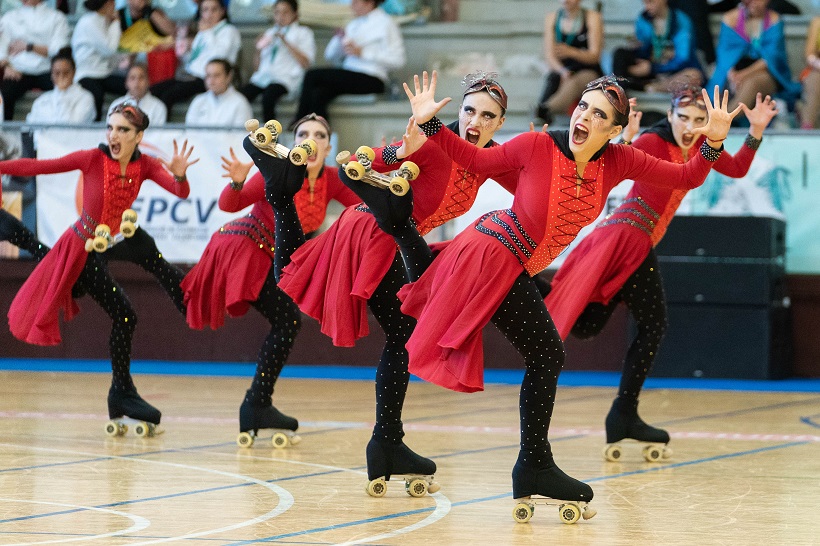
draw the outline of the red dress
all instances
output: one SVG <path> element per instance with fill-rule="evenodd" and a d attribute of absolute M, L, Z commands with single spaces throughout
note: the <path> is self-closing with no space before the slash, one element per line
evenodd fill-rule
<path fill-rule="evenodd" d="M 611 189 L 625 178 L 648 178 L 667 188 L 692 188 L 702 183 L 712 166 L 700 154 L 683 166 L 661 161 L 629 146 L 609 145 L 597 159 L 588 163 L 582 180 L 576 180 L 576 164 L 560 151 L 551 134 L 525 133 L 496 148 L 481 151 L 445 131 L 440 131 L 432 137 L 454 160 L 474 171 L 513 170 L 520 176 L 511 209 L 486 214 L 459 235 L 437 257 L 418 281 L 404 286 L 398 295 L 403 300 L 402 311 L 419 320 L 407 345 L 410 357 L 409 368 L 412 374 L 456 391 L 471 392 L 483 390 L 483 361 L 482 330 L 508 293 L 515 279 L 525 271 L 532 276 L 546 267 L 575 237 L 580 230 L 598 216 Z"/>
<path fill-rule="evenodd" d="M 368 334 L 367 303 L 389 269 L 396 256 L 397 248 L 395 242 L 377 226 L 374 216 L 361 204 L 347 208 L 329 230 L 303 245 L 292 255 L 292 262 L 284 269 L 279 285 L 297 304 L 303 312 L 320 322 L 322 332 L 330 337 L 336 346 L 353 347 L 356 340 Z M 490 176 L 511 192 L 516 180 L 512 174 L 501 171 L 487 171 L 495 174 L 481 176 L 467 170 L 454 162 L 433 142 L 428 141 L 418 151 L 407 158 L 415 162 L 420 168 L 420 175 L 412 182 L 414 211 L 413 216 L 422 234 L 463 214 L 472 206 L 479 188 Z M 398 167 L 386 165 L 382 160 L 381 149 L 377 149 L 373 166 L 375 171 L 386 172 Z"/>
<path fill-rule="evenodd" d="M 688 189 L 669 190 L 652 185 L 651 179 L 638 178 L 623 203 L 604 220 L 571 252 L 554 277 L 551 290 L 544 302 L 562 339 L 566 339 L 578 318 L 590 302 L 608 303 L 620 290 L 626 281 L 644 261 L 652 248 L 660 241 Z M 647 133 L 637 140 L 634 146 L 658 158 L 677 163 L 685 163 L 679 146 L 665 140 L 655 133 Z M 742 177 L 747 173 L 755 154 L 754 150 L 744 145 L 735 156 L 724 151 L 714 165 L 716 171 L 733 178 Z M 690 154 L 697 154 L 703 137 L 690 149 Z"/>
<path fill-rule="evenodd" d="M 219 208 L 227 212 L 237 212 L 252 204 L 249 215 L 229 222 L 214 233 L 199 261 L 186 276 L 181 285 L 187 307 L 187 322 L 192 329 L 203 329 L 206 325 L 215 330 L 223 325 L 225 314 L 235 317 L 244 315 L 252 302 L 256 301 L 268 277 L 274 254 L 274 221 L 273 210 L 265 198 L 265 183 L 260 173 L 256 173 L 238 192 L 227 185 L 220 196 Z M 311 189 L 308 178 L 294 199 L 304 233 L 316 231 L 324 220 L 329 201 L 334 199 L 346 206 L 358 202 L 357 196 L 340 181 L 336 170 L 324 168 Z"/>
<path fill-rule="evenodd" d="M 20 176 L 31 176 L 80 170 L 83 175 L 82 216 L 60 237 L 52 249 L 37 266 L 14 298 L 8 314 L 10 329 L 15 338 L 37 345 L 55 345 L 60 343 L 59 312 L 63 312 L 66 321 L 72 318 L 80 311 L 71 296 L 71 290 L 85 266 L 87 256 L 85 241 L 93 236 L 94 229 L 100 222 L 110 226 L 112 236 L 118 233 L 123 211 L 132 205 L 144 180 L 152 180 L 171 193 L 185 199 L 189 193 L 188 180 L 178 183 L 157 159 L 136 152 L 127 166 L 125 175 L 121 175 L 119 162 L 111 158 L 104 146 L 95 149 L 79 151 L 60 158 L 46 160 L 26 159 L 11 160 L 0 163 L 0 173 Z"/>

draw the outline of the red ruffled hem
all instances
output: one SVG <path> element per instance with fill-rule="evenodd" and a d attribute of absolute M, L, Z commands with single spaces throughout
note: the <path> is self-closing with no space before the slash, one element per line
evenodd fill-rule
<path fill-rule="evenodd" d="M 562 340 L 566 339 L 581 314 L 589 303 L 595 302 L 608 303 L 619 291 L 627 280 L 647 257 L 651 248 L 650 238 L 640 230 L 625 224 L 616 224 L 593 230 L 569 255 L 556 274 L 552 282 L 551 291 L 545 299 L 546 306 Z"/>
<path fill-rule="evenodd" d="M 200 330 L 208 326 L 215 331 L 224 324 L 225 315 L 236 317 L 244 315 L 252 303 L 257 300 L 272 266 L 272 261 L 269 255 L 248 238 L 240 235 L 226 235 L 218 232 L 213 235 L 197 265 L 187 274 L 181 285 L 185 295 L 188 325 L 192 328 Z"/>
<path fill-rule="evenodd" d="M 357 339 L 368 335 L 367 301 L 372 295 L 391 266 L 397 252 L 395 242 L 378 227 L 372 214 L 358 211 L 353 207 L 348 207 L 330 229 L 304 244 L 293 254 L 291 263 L 282 272 L 279 287 L 293 299 L 304 313 L 319 321 L 322 333 L 330 337 L 335 346 L 352 347 Z"/>

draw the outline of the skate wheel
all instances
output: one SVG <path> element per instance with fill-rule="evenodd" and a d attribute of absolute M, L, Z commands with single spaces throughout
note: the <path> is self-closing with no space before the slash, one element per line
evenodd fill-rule
<path fill-rule="evenodd" d="M 673 453 L 672 449 L 667 446 L 664 446 L 663 451 L 662 458 L 664 459 L 670 459 Z"/>
<path fill-rule="evenodd" d="M 436 482 L 432 482 L 428 484 L 428 492 L 429 494 L 433 494 L 437 492 L 441 489 L 441 485 Z"/>
<path fill-rule="evenodd" d="M 403 196 L 408 192 L 409 188 L 409 183 L 404 178 L 396 176 L 392 179 L 390 183 L 390 191 L 394 194 L 398 196 Z"/>
<path fill-rule="evenodd" d="M 249 448 L 253 446 L 254 440 L 254 436 L 247 432 L 241 432 L 237 437 L 236 442 L 238 446 L 244 448 Z"/>
<path fill-rule="evenodd" d="M 282 449 L 288 446 L 289 442 L 286 434 L 281 432 L 275 432 L 272 437 L 272 446 L 278 449 Z"/>
<path fill-rule="evenodd" d="M 372 162 L 375 157 L 375 152 L 371 147 L 367 146 L 360 146 L 356 151 L 356 155 L 357 159 L 361 162 Z"/>
<path fill-rule="evenodd" d="M 127 426 L 121 423 L 114 421 L 109 421 L 105 426 L 105 430 L 106 434 L 110 437 L 114 437 L 123 436 L 127 430 Z"/>
<path fill-rule="evenodd" d="M 274 138 L 282 133 L 282 127 L 281 123 L 276 120 L 268 120 L 263 126 L 271 133 Z"/>
<path fill-rule="evenodd" d="M 412 497 L 423 497 L 427 492 L 427 484 L 425 480 L 418 478 L 413 479 L 405 481 L 405 488 L 407 493 Z"/>
<path fill-rule="evenodd" d="M 316 143 L 313 139 L 307 139 L 302 142 L 299 146 L 303 148 L 307 151 L 309 157 L 310 156 L 315 155 L 318 151 L 318 147 Z"/>
<path fill-rule="evenodd" d="M 562 522 L 566 524 L 574 524 L 579 520 L 581 516 L 581 512 L 578 506 L 571 504 L 564 504 L 559 507 L 559 516 Z"/>
<path fill-rule="evenodd" d="M 515 521 L 519 523 L 528 523 L 533 516 L 534 512 L 534 508 L 532 505 L 525 503 L 518 503 L 514 508 L 512 514 Z"/>
<path fill-rule="evenodd" d="M 596 515 L 597 515 L 597 511 L 591 507 L 587 506 L 588 507 L 585 507 L 582 513 L 582 516 L 584 520 L 588 520 L 592 518 Z"/>
<path fill-rule="evenodd" d="M 143 438 L 147 437 L 152 436 L 152 427 L 148 423 L 139 423 L 135 425 L 134 430 L 135 434 L 139 437 Z"/>
<path fill-rule="evenodd" d="M 123 221 L 120 226 L 120 231 L 124 237 L 129 238 L 133 236 L 135 232 L 136 227 L 134 223 L 129 221 Z"/>
<path fill-rule="evenodd" d="M 410 161 L 406 161 L 401 165 L 400 170 L 400 174 L 405 175 L 406 179 L 411 181 L 416 179 L 419 175 L 420 171 L 419 167 L 414 162 Z"/>
<path fill-rule="evenodd" d="M 122 214 L 122 222 L 129 222 L 136 223 L 138 217 L 136 212 L 132 209 L 126 209 Z"/>
<path fill-rule="evenodd" d="M 258 120 L 256 119 L 250 119 L 246 121 L 244 125 L 246 130 L 250 133 L 254 132 L 258 129 L 260 125 Z"/>
<path fill-rule="evenodd" d="M 642 452 L 644 459 L 648 462 L 657 462 L 662 458 L 663 454 L 663 448 L 658 446 L 653 445 L 649 445 L 644 447 Z"/>
<path fill-rule="evenodd" d="M 351 157 L 351 153 L 349 151 L 345 150 L 340 152 L 336 155 L 336 162 L 340 165 L 342 165 L 347 164 Z"/>
<path fill-rule="evenodd" d="M 299 435 L 293 434 L 289 439 L 291 445 L 295 445 L 299 444 L 302 440 L 302 439 Z"/>
<path fill-rule="evenodd" d="M 300 147 L 294 147 L 289 154 L 289 159 L 293 164 L 298 166 L 302 165 L 307 162 L 308 155 L 304 148 Z"/>
<path fill-rule="evenodd" d="M 94 249 L 94 240 L 92 239 L 87 239 L 85 243 L 85 251 L 89 253 L 93 251 Z"/>
<path fill-rule="evenodd" d="M 111 231 L 109 226 L 105 224 L 98 224 L 95 229 L 94 233 L 96 237 L 106 237 L 110 236 L 110 231 Z"/>
<path fill-rule="evenodd" d="M 271 133 L 266 127 L 261 127 L 253 132 L 253 142 L 257 147 L 262 146 L 266 146 L 273 141 L 273 137 Z"/>
<path fill-rule="evenodd" d="M 604 447 L 603 454 L 606 461 L 612 462 L 616 462 L 620 460 L 622 453 L 620 446 L 615 444 L 611 444 Z"/>
<path fill-rule="evenodd" d="M 383 497 L 386 492 L 387 486 L 384 478 L 379 478 L 369 482 L 366 487 L 366 490 L 369 495 L 373 497 Z"/>
<path fill-rule="evenodd" d="M 345 172 L 348 177 L 353 180 L 360 180 L 364 177 L 365 173 L 365 169 L 363 165 L 357 161 L 350 161 L 345 168 Z"/>
<path fill-rule="evenodd" d="M 92 241 L 92 246 L 95 251 L 99 253 L 105 252 L 108 248 L 109 241 L 107 237 L 97 236 Z"/>

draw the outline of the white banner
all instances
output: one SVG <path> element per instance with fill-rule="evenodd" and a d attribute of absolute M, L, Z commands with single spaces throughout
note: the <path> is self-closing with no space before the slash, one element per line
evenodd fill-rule
<path fill-rule="evenodd" d="M 191 189 L 189 197 L 183 201 L 150 181 L 145 181 L 133 207 L 137 211 L 139 225 L 155 238 L 158 247 L 169 261 L 180 263 L 193 263 L 198 261 L 213 232 L 227 221 L 242 214 L 219 211 L 218 197 L 228 181 L 222 175 L 220 155 L 227 157 L 231 146 L 242 161 L 251 161 L 242 148 L 243 131 L 225 131 L 151 128 L 146 133 L 140 146 L 142 153 L 169 160 L 173 152 L 173 142 L 175 138 L 180 146 L 185 139 L 195 147 L 191 157 L 201 159 L 189 168 L 187 174 Z M 81 196 L 78 191 L 79 170 L 67 173 L 37 176 L 37 224 L 39 237 L 46 244 L 53 245 L 59 237 L 79 216 L 81 208 Z M 49 129 L 36 132 L 38 158 L 44 159 L 60 157 L 78 150 L 97 147 L 105 138 L 104 131 L 99 129 Z"/>

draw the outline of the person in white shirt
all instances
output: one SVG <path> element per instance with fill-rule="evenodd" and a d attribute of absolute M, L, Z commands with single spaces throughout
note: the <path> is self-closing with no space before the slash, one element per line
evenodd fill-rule
<path fill-rule="evenodd" d="M 29 90 L 36 88 L 47 90 L 52 88 L 50 73 L 50 59 L 69 44 L 70 29 L 64 14 L 45 5 L 42 0 L 23 0 L 23 5 L 18 8 L 11 10 L 0 18 L 0 69 L 4 69 L 0 90 L 4 97 L 4 119 L 13 120 L 15 103 Z"/>
<path fill-rule="evenodd" d="M 252 109 L 248 100 L 231 85 L 233 70 L 231 64 L 225 59 L 213 59 L 206 65 L 205 84 L 208 91 L 195 97 L 191 103 L 187 112 L 185 122 L 187 126 L 243 127 L 245 122 L 253 117 Z"/>
<path fill-rule="evenodd" d="M 314 62 L 316 46 L 313 31 L 309 28 L 298 24 L 298 0 L 277 0 L 273 8 L 274 26 L 266 30 L 256 42 L 256 70 L 250 78 L 249 83 L 239 90 L 251 103 L 261 92 L 262 100 L 263 116 L 265 120 L 276 119 L 276 103 L 284 96 L 298 91 L 301 87 L 305 71 Z"/>
<path fill-rule="evenodd" d="M 114 108 L 120 104 L 128 101 L 135 105 L 147 115 L 150 121 L 151 127 L 165 125 L 167 121 L 167 110 L 163 102 L 149 92 L 149 82 L 148 69 L 145 64 L 135 63 L 130 67 L 126 76 L 125 84 L 127 89 L 127 94 L 113 101 L 109 108 L 109 115 Z"/>
<path fill-rule="evenodd" d="M 298 109 L 295 116 L 297 120 L 311 112 L 329 119 L 327 110 L 330 102 L 339 95 L 381 93 L 385 91 L 389 71 L 403 67 L 406 61 L 403 39 L 398 26 L 380 6 L 383 0 L 351 0 L 351 9 L 356 17 L 342 30 L 338 31 L 330 41 L 325 51 L 325 60 L 341 64 L 341 68 L 314 68 L 306 72 Z"/>
<path fill-rule="evenodd" d="M 95 115 L 94 96 L 74 81 L 76 67 L 69 48 L 66 48 L 52 58 L 51 65 L 51 79 L 53 83 L 53 89 L 42 94 L 33 102 L 31 110 L 25 120 L 32 123 L 67 124 L 81 124 L 93 122 Z"/>
<path fill-rule="evenodd" d="M 115 5 L 115 0 L 85 0 L 84 7 L 89 11 L 78 20 L 73 33 L 71 42 L 74 58 L 77 65 L 76 81 L 94 95 L 96 112 L 95 120 L 102 120 L 102 106 L 105 93 L 109 92 L 118 95 L 125 93 L 125 79 L 122 75 L 114 73 L 118 57 L 117 52 L 121 35 L 121 30 Z"/>
<path fill-rule="evenodd" d="M 228 22 L 226 8 L 220 0 L 202 0 L 199 4 L 199 20 L 197 24 L 198 31 L 191 43 L 190 48 L 184 55 L 184 64 L 182 73 L 171 79 L 157 83 L 151 87 L 151 92 L 165 104 L 170 113 L 174 103 L 184 101 L 206 90 L 204 81 L 206 66 L 211 59 L 225 59 L 233 65 L 237 62 L 241 41 L 240 31 Z"/>

